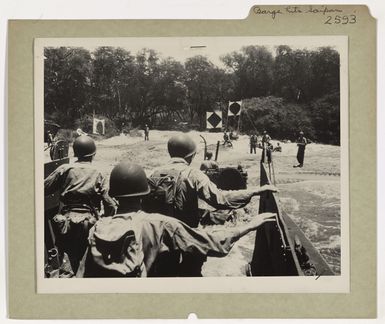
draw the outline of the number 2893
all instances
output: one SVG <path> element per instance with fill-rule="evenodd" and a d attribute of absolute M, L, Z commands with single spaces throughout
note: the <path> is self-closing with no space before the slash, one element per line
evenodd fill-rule
<path fill-rule="evenodd" d="M 324 24 L 340 24 L 344 25 L 349 24 L 355 24 L 357 21 L 356 15 L 345 15 L 343 16 L 337 15 L 333 16 L 327 16 L 326 21 L 325 20 Z"/>

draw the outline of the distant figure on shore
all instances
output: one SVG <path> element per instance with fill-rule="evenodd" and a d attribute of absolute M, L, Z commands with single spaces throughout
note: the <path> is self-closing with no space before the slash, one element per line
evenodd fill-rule
<path fill-rule="evenodd" d="M 255 154 L 256 154 L 256 150 L 258 142 L 258 140 L 256 134 L 252 134 L 250 137 L 250 154 L 254 153 Z"/>
<path fill-rule="evenodd" d="M 200 169 L 201 171 L 205 171 L 211 169 L 218 169 L 219 167 L 219 166 L 217 162 L 218 161 L 212 160 L 213 153 L 211 152 L 207 152 L 206 154 L 206 158 L 201 164 Z"/>
<path fill-rule="evenodd" d="M 149 128 L 147 124 L 145 124 L 144 131 L 144 135 L 145 135 L 144 139 L 145 141 L 149 141 Z"/>
<path fill-rule="evenodd" d="M 277 146 L 275 148 L 274 146 L 273 152 L 282 152 L 282 147 L 281 147 L 279 142 L 277 142 Z"/>
<path fill-rule="evenodd" d="M 304 163 L 305 148 L 308 143 L 307 139 L 304 137 L 304 133 L 301 131 L 300 130 L 299 136 L 297 140 L 298 151 L 297 154 L 297 160 L 299 164 L 296 166 L 293 167 L 297 167 L 302 168 Z"/>
<path fill-rule="evenodd" d="M 223 145 L 226 146 L 226 145 L 232 147 L 232 143 L 229 137 L 229 135 L 227 131 L 227 129 L 224 133 L 223 138 L 224 140 Z"/>
<path fill-rule="evenodd" d="M 268 148 L 270 145 L 271 138 L 265 129 L 263 132 L 262 141 L 262 145 L 264 148 Z"/>

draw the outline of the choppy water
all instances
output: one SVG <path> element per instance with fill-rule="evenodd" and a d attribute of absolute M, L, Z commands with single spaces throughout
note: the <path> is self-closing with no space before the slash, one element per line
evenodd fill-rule
<path fill-rule="evenodd" d="M 280 190 L 280 201 L 282 209 L 286 212 L 301 229 L 325 259 L 333 271 L 337 276 L 341 271 L 341 263 L 340 259 L 341 253 L 340 226 L 340 187 L 339 176 L 334 179 L 330 178 L 326 181 L 303 181 L 279 186 Z M 254 247 L 255 233 L 250 233 L 237 242 L 229 255 L 223 258 L 209 258 L 203 268 L 203 276 L 245 276 L 245 266 L 251 259 Z M 225 226 L 235 226 L 242 222 L 247 222 L 249 218 L 258 210 L 258 200 L 254 199 L 250 204 L 243 209 L 235 211 L 236 216 L 232 222 L 225 223 Z"/>
<path fill-rule="evenodd" d="M 340 275 L 341 269 L 340 270 L 341 262 L 340 258 L 341 254 L 340 201 L 340 181 L 307 181 L 285 186 L 282 186 L 280 197 L 282 207 L 286 212 L 301 229 L 322 255 L 335 273 Z"/>

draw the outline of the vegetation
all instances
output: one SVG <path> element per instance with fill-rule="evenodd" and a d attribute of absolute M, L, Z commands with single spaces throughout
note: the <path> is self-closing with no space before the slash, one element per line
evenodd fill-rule
<path fill-rule="evenodd" d="M 313 50 L 294 50 L 287 46 L 277 46 L 274 55 L 264 46 L 247 46 L 238 51 L 222 56 L 223 68 L 216 66 L 204 56 L 194 56 L 181 63 L 170 57 L 165 58 L 153 50 L 144 49 L 135 54 L 121 48 L 109 47 L 100 47 L 91 52 L 83 48 L 68 47 L 46 48 L 44 53 L 45 57 L 44 91 L 45 99 L 45 117 L 59 123 L 63 127 L 68 128 L 83 127 L 88 132 L 92 115 L 103 116 L 113 130 L 110 135 L 122 130 L 128 131 L 148 123 L 154 127 L 174 129 L 179 125 L 183 125 L 187 122 L 199 129 L 205 129 L 206 110 L 223 109 L 225 117 L 228 101 L 243 100 L 243 109 L 241 117 L 241 130 L 246 133 L 266 129 L 275 138 L 294 139 L 301 128 L 312 140 L 339 145 L 339 54 L 331 48 L 326 47 Z"/>

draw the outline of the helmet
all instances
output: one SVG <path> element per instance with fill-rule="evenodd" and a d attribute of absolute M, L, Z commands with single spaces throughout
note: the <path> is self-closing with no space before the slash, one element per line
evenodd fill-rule
<path fill-rule="evenodd" d="M 264 129 L 263 134 L 267 134 L 267 131 L 265 130 Z"/>
<path fill-rule="evenodd" d="M 126 161 L 120 163 L 116 166 L 115 166 L 111 172 L 110 179 L 110 184 L 109 195 L 113 197 L 131 197 L 147 195 L 150 191 L 146 175 L 142 167 L 138 165 Z"/>
<path fill-rule="evenodd" d="M 179 134 L 174 136 L 173 136 L 169 139 L 168 144 L 168 151 L 171 157 L 175 157 L 186 158 L 196 153 L 196 145 L 195 143 L 188 135 L 184 134 Z"/>
<path fill-rule="evenodd" d="M 75 157 L 81 158 L 82 157 L 87 157 L 92 156 L 96 154 L 96 146 L 94 140 L 88 136 L 84 135 L 80 135 L 82 136 L 77 137 L 74 142 L 73 147 Z"/>
<path fill-rule="evenodd" d="M 300 131 L 299 134 L 302 135 L 304 134 L 303 131 Z"/>

